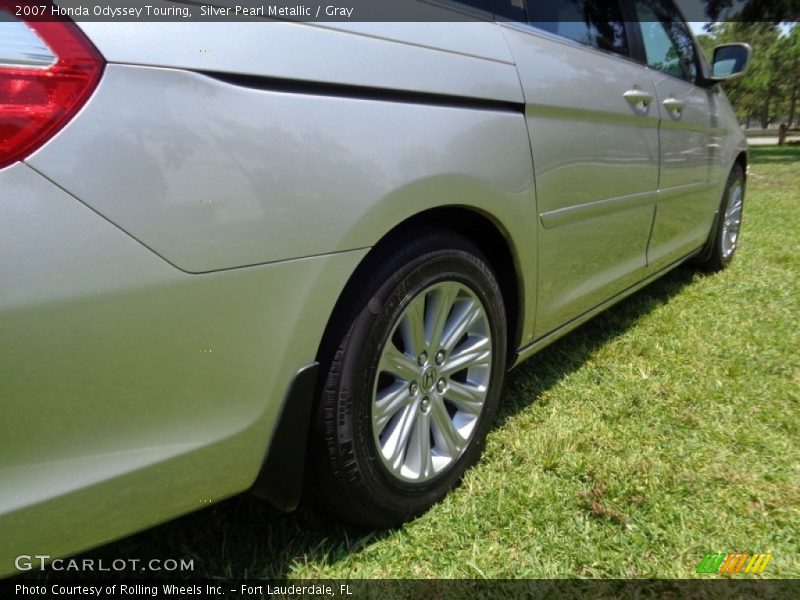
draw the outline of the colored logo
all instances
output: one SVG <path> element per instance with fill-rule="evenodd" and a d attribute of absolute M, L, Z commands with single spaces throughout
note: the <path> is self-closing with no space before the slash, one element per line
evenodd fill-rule
<path fill-rule="evenodd" d="M 764 572 L 773 555 L 769 554 L 727 553 L 719 553 L 717 554 L 706 554 L 697 568 L 696 573 L 703 573 L 736 574 L 740 573 L 751 574 L 759 574 Z"/>

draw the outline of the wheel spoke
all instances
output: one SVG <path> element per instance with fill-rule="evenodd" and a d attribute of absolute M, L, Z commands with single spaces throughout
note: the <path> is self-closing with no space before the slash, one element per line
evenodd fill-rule
<path fill-rule="evenodd" d="M 483 408 L 487 389 L 459 382 L 450 379 L 448 383 L 448 388 L 444 395 L 446 399 L 454 404 L 458 409 L 473 415 L 479 415 Z"/>
<path fill-rule="evenodd" d="M 425 306 L 424 295 L 420 295 L 412 301 L 401 318 L 399 325 L 399 330 L 405 346 L 405 352 L 414 355 L 418 355 L 426 349 L 424 324 L 425 320 Z"/>
<path fill-rule="evenodd" d="M 395 421 L 385 438 L 382 448 L 382 452 L 384 456 L 394 468 L 399 470 L 403 462 L 407 448 L 409 437 L 414 429 L 416 412 L 416 407 L 413 403 L 409 403 Z"/>
<path fill-rule="evenodd" d="M 408 387 L 405 382 L 395 382 L 394 384 L 386 388 L 377 394 L 373 409 L 373 427 L 376 435 L 380 435 L 394 415 L 412 401 L 413 398 L 409 395 Z"/>
<path fill-rule="evenodd" d="M 433 433 L 437 448 L 441 453 L 453 458 L 457 457 L 463 446 L 464 440 L 456 429 L 441 398 L 437 398 L 432 401 L 431 409 L 433 428 Z"/>
<path fill-rule="evenodd" d="M 454 284 L 447 284 L 430 292 L 425 318 L 425 333 L 430 348 L 434 351 L 441 346 L 441 340 L 451 311 L 458 295 L 458 287 Z"/>
<path fill-rule="evenodd" d="M 456 352 L 450 355 L 440 371 L 441 376 L 449 377 L 458 372 L 469 368 L 481 366 L 489 366 L 491 359 L 491 348 L 490 339 L 483 337 L 477 337 Z"/>
<path fill-rule="evenodd" d="M 470 300 L 460 304 L 454 312 L 450 320 L 447 325 L 447 329 L 441 341 L 441 346 L 449 352 L 451 352 L 465 334 L 476 322 L 483 314 L 482 309 L 478 302 Z"/>
<path fill-rule="evenodd" d="M 378 369 L 379 373 L 384 372 L 394 375 L 398 379 L 404 381 L 413 381 L 417 376 L 417 367 L 416 362 L 410 357 L 399 351 L 390 340 L 387 344 L 382 354 Z"/>
<path fill-rule="evenodd" d="M 430 415 L 417 410 L 413 432 L 409 440 L 405 460 L 405 466 L 411 476 L 416 478 L 423 479 L 429 477 L 432 473 L 433 468 L 430 441 Z"/>

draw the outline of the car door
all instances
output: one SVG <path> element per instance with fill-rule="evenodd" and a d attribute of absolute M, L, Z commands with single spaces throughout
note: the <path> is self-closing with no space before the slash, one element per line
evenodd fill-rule
<path fill-rule="evenodd" d="M 590 0 L 528 0 L 529 24 L 503 23 L 503 30 L 517 66 L 524 93 L 526 121 L 532 147 L 539 229 L 538 290 L 535 337 L 541 337 L 619 293 L 642 278 L 646 270 L 646 249 L 652 223 L 658 179 L 658 110 L 653 105 L 655 88 L 645 66 L 631 59 L 628 29 L 615 2 L 597 3 Z"/>
<path fill-rule="evenodd" d="M 712 91 L 698 86 L 701 74 L 695 42 L 688 27 L 670 0 L 633 0 L 644 59 L 649 67 L 658 100 L 657 108 L 660 113 L 659 137 L 661 149 L 659 190 L 655 218 L 647 255 L 649 271 L 655 272 L 678 260 L 705 243 L 718 201 L 711 183 L 711 169 L 718 146 L 714 114 L 716 105 Z"/>

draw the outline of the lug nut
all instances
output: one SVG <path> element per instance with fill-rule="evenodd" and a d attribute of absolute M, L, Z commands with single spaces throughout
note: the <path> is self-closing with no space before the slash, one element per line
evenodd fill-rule
<path fill-rule="evenodd" d="M 445 352 L 441 350 L 436 354 L 435 359 L 436 365 L 437 365 L 441 366 L 444 361 L 445 357 Z"/>
<path fill-rule="evenodd" d="M 420 404 L 420 409 L 423 413 L 427 413 L 429 411 L 430 405 L 430 401 L 428 397 L 427 396 L 422 398 L 422 400 Z"/>
<path fill-rule="evenodd" d="M 418 362 L 419 366 L 422 366 L 427 362 L 428 358 L 427 354 L 424 352 L 418 356 Z"/>
<path fill-rule="evenodd" d="M 439 379 L 436 385 L 437 392 L 442 393 L 446 390 L 446 383 L 444 379 Z"/>
<path fill-rule="evenodd" d="M 409 394 L 412 396 L 416 396 L 418 392 L 418 385 L 416 382 L 412 382 L 409 387 Z"/>

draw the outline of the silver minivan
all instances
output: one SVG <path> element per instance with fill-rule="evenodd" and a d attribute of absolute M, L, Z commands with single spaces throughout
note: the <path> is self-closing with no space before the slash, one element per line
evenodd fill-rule
<path fill-rule="evenodd" d="M 0 574 L 13 572 L 13 557 L 22 553 L 61 556 L 100 544 L 249 489 L 283 511 L 295 508 L 303 494 L 344 519 L 372 527 L 387 527 L 418 515 L 442 498 L 477 459 L 501 398 L 504 372 L 599 312 L 689 259 L 710 271 L 727 267 L 737 247 L 747 167 L 747 144 L 719 83 L 743 72 L 751 53 L 747 45 L 721 45 L 708 66 L 672 0 L 487 0 L 460 2 L 426 2 L 435 17 L 424 23 L 243 21 L 197 22 L 49 22 L 7 7 L 0 21 L 0 341 Z"/>

